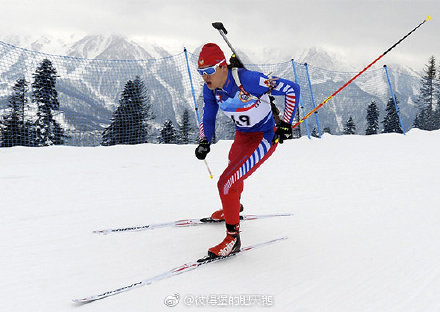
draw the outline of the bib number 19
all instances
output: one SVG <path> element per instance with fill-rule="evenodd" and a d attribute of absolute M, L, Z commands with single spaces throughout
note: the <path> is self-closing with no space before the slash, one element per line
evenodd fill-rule
<path fill-rule="evenodd" d="M 237 121 L 233 114 L 232 116 L 231 114 L 231 119 L 233 120 L 236 125 L 241 127 L 248 126 L 249 128 L 250 124 L 250 119 L 248 115 L 239 115 Z"/>

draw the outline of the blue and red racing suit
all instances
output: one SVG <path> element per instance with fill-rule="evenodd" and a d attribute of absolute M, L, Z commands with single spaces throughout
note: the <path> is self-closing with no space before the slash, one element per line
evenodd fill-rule
<path fill-rule="evenodd" d="M 271 95 L 285 95 L 285 105 L 282 120 L 291 124 L 297 108 L 296 102 L 299 101 L 300 91 L 299 85 L 291 81 L 280 78 L 270 79 L 262 73 L 239 68 L 238 73 L 239 79 L 245 92 L 237 86 L 230 69 L 223 89 L 210 90 L 205 83 L 203 91 L 204 103 L 203 121 L 200 128 L 200 136 L 211 142 L 215 129 L 216 116 L 219 108 L 236 123 L 236 135 L 229 153 L 229 164 L 219 179 L 217 187 L 219 191 L 226 223 L 239 224 L 240 196 L 243 190 L 243 181 L 255 171 L 276 149 L 277 143 L 273 143 L 274 131 L 275 124 L 272 112 L 268 93 L 271 87 Z"/>

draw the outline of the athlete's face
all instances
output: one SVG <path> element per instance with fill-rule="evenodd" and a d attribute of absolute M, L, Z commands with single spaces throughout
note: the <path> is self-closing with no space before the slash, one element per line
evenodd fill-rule
<path fill-rule="evenodd" d="M 206 73 L 202 76 L 205 83 L 210 90 L 214 90 L 217 88 L 222 89 L 226 81 L 228 74 L 228 70 L 227 66 L 219 66 L 213 74 L 209 75 L 206 74 Z"/>

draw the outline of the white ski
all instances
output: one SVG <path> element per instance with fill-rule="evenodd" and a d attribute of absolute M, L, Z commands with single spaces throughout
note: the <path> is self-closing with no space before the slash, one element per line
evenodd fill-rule
<path fill-rule="evenodd" d="M 209 217 L 205 218 L 197 219 L 185 219 L 176 221 L 161 223 L 152 224 L 144 225 L 122 228 L 113 228 L 98 230 L 93 231 L 93 233 L 106 235 L 107 234 L 119 232 L 134 232 L 154 229 L 168 227 L 185 227 L 198 225 L 210 223 L 220 223 L 224 221 L 220 221 L 214 220 Z M 292 213 L 276 213 L 272 214 L 252 215 L 244 215 L 240 216 L 240 219 L 245 221 L 250 220 L 262 219 L 266 218 L 288 216 L 292 216 Z"/>
<path fill-rule="evenodd" d="M 87 303 L 98 300 L 137 288 L 143 286 L 148 285 L 156 281 L 157 281 L 191 271 L 205 264 L 211 263 L 224 260 L 236 255 L 258 248 L 269 245 L 276 242 L 287 239 L 287 237 L 282 237 L 271 240 L 241 248 L 239 251 L 228 256 L 212 258 L 208 257 L 202 258 L 198 260 L 184 264 L 180 266 L 155 276 L 120 288 L 113 290 L 107 291 L 101 294 L 80 298 L 82 299 L 72 299 L 76 303 Z"/>

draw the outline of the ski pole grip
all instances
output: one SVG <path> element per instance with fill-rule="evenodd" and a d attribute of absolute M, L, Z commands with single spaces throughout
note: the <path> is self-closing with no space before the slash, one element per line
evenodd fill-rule
<path fill-rule="evenodd" d="M 216 29 L 220 31 L 223 31 L 224 34 L 227 34 L 227 32 L 222 22 L 216 22 L 212 23 L 212 26 Z"/>

